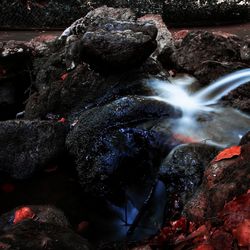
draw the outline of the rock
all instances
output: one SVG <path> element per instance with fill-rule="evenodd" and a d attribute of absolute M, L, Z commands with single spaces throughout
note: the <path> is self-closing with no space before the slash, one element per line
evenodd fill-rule
<path fill-rule="evenodd" d="M 40 67 L 35 84 L 37 87 L 37 91 L 28 100 L 25 110 L 26 111 L 25 116 L 28 119 L 41 118 L 45 118 L 48 113 L 53 113 L 63 117 L 67 117 L 74 113 L 99 105 L 103 105 L 111 101 L 127 95 L 152 95 L 151 90 L 146 86 L 145 82 L 152 77 L 165 79 L 164 72 L 159 64 L 151 59 L 147 60 L 140 68 L 130 70 L 120 74 L 102 75 L 90 69 L 88 65 L 84 63 L 78 66 L 72 71 L 67 73 L 62 65 L 54 64 L 54 58 L 60 57 L 59 55 L 50 57 L 47 62 L 40 61 L 36 68 Z M 64 80 L 62 80 L 61 76 L 66 76 Z"/>
<path fill-rule="evenodd" d="M 1 219 L 0 228 L 1 231 L 7 231 L 13 224 L 22 223 L 22 221 L 27 220 L 34 220 L 40 223 L 47 223 L 63 227 L 65 228 L 70 227 L 70 225 L 67 219 L 62 211 L 52 206 L 38 205 L 27 205 L 23 206 L 20 206 L 0 216 Z M 31 214 L 33 214 L 34 215 L 30 217 L 26 216 L 25 218 L 25 214 L 24 210 L 29 210 Z M 17 221 L 17 217 L 21 215 L 20 213 L 23 213 L 23 219 L 21 219 Z"/>
<path fill-rule="evenodd" d="M 198 66 L 197 67 L 194 73 L 194 76 L 199 80 L 202 85 L 206 86 L 221 77 L 238 70 L 243 69 L 248 67 L 248 65 L 244 63 L 240 62 L 227 62 L 209 61 L 209 60 L 202 63 Z"/>
<path fill-rule="evenodd" d="M 239 145 L 244 145 L 250 143 L 250 131 L 248 131 L 241 139 Z"/>
<path fill-rule="evenodd" d="M 250 39 L 247 39 L 242 46 L 240 50 L 241 59 L 245 62 L 249 64 L 250 64 Z"/>
<path fill-rule="evenodd" d="M 81 184 L 86 192 L 101 197 L 107 198 L 116 202 L 124 198 L 126 186 L 137 184 L 139 186 L 147 185 L 147 187 L 151 184 L 158 171 L 159 161 L 162 151 L 166 151 L 164 143 L 167 137 L 161 134 L 141 129 L 133 129 L 132 127 L 141 122 L 163 116 L 171 117 L 177 115 L 172 107 L 164 103 L 159 102 L 149 98 L 135 97 L 126 97 L 113 102 L 102 107 L 98 107 L 87 111 L 82 114 L 78 122 L 69 134 L 67 138 L 67 147 L 74 158 L 77 165 L 77 169 Z"/>
<path fill-rule="evenodd" d="M 100 71 L 111 71 L 115 72 L 118 70 L 124 71 L 131 68 L 141 65 L 150 55 L 156 48 L 156 41 L 155 41 L 157 30 L 154 25 L 147 23 L 138 23 L 114 21 L 110 21 L 100 28 L 94 31 L 87 31 L 80 40 L 70 44 L 76 49 L 69 49 L 77 52 L 75 52 L 81 59 Z M 70 58 L 67 54 L 66 57 Z"/>
<path fill-rule="evenodd" d="M 190 220 L 195 222 L 198 224 L 202 224 L 204 221 L 209 220 L 216 221 L 217 214 L 223 207 L 225 203 L 242 194 L 249 190 L 250 186 L 249 182 L 250 170 L 249 162 L 250 158 L 249 152 L 250 148 L 250 144 L 246 144 L 241 147 L 241 155 L 237 157 L 230 159 L 226 159 L 216 162 L 212 161 L 208 166 L 205 171 L 202 183 L 200 187 L 191 199 L 187 203 L 185 206 L 184 213 Z"/>
<path fill-rule="evenodd" d="M 81 35 L 88 31 L 94 31 L 106 25 L 108 21 L 115 21 L 113 20 L 122 21 L 128 21 L 132 22 L 136 21 L 136 17 L 135 15 L 130 9 L 126 8 L 115 8 L 109 7 L 105 6 L 100 7 L 93 10 L 89 12 L 83 17 L 77 20 L 70 25 L 62 34 L 60 38 L 68 37 L 72 35 Z"/>
<path fill-rule="evenodd" d="M 181 145 L 173 149 L 169 155 L 165 158 L 160 168 L 159 174 L 161 179 L 165 184 L 167 188 L 176 193 L 182 193 L 184 200 L 191 196 L 196 189 L 201 183 L 203 175 L 205 168 L 209 163 L 217 154 L 219 150 L 218 147 L 212 146 L 210 145 L 194 143 L 195 144 L 187 144 Z M 185 200 L 182 201 L 185 202 Z"/>
<path fill-rule="evenodd" d="M 247 83 L 235 89 L 230 92 L 225 96 L 221 99 L 221 101 L 224 105 L 228 105 L 232 107 L 240 110 L 249 114 L 250 114 L 250 99 L 249 101 L 250 93 L 250 83 Z"/>
<path fill-rule="evenodd" d="M 148 22 L 136 22 L 135 17 L 130 9 L 125 9 L 121 8 L 115 9 L 104 6 L 89 12 L 86 16 L 76 21 L 62 33 L 60 37 L 61 41 L 66 39 L 66 62 L 69 68 L 74 68 L 76 63 L 79 61 L 85 61 L 99 70 L 112 71 L 119 69 L 124 71 L 128 68 L 140 65 L 155 50 L 156 46 L 155 38 L 157 34 L 157 30 L 153 24 Z"/>
<path fill-rule="evenodd" d="M 148 14 L 144 16 L 143 16 L 138 19 L 137 20 L 141 22 L 150 22 L 154 23 L 158 31 L 156 40 L 157 42 L 157 47 L 156 51 L 152 54 L 152 57 L 157 58 L 158 55 L 162 53 L 163 49 L 168 48 L 173 48 L 174 44 L 173 40 L 172 35 L 168 29 L 166 25 L 163 21 L 161 15 L 158 15 Z"/>
<path fill-rule="evenodd" d="M 53 224 L 45 223 L 41 223 L 38 221 L 30 220 L 26 220 L 22 222 L 12 226 L 10 229 L 0 235 L 0 242 L 2 247 L 11 250 L 22 249 L 24 250 L 41 249 L 41 250 L 46 248 L 50 249 L 59 250 L 76 250 L 78 249 L 87 250 L 91 249 L 89 243 L 83 238 L 75 233 L 70 229 Z"/>
<path fill-rule="evenodd" d="M 24 179 L 30 177 L 57 158 L 60 154 L 64 152 L 64 145 L 66 133 L 66 128 L 64 124 L 44 121 L 34 121 L 16 120 L 14 121 L 10 121 L 0 122 L 0 171 L 5 173 L 14 178 L 19 179 Z"/>
<path fill-rule="evenodd" d="M 226 36 L 221 34 L 208 32 L 209 31 L 192 31 L 186 34 L 176 49 L 171 51 L 164 51 L 160 54 L 158 58 L 166 68 L 174 68 L 193 74 L 204 84 L 207 84 L 207 81 L 204 83 L 201 81 L 208 76 L 206 74 L 208 70 L 212 69 L 212 72 L 216 71 L 215 72 L 216 77 L 222 76 L 225 70 L 231 72 L 237 68 L 245 67 L 245 65 L 241 62 L 240 49 L 243 42 L 241 39 L 235 36 Z M 221 74 L 219 75 L 220 69 L 223 69 Z M 209 77 L 211 80 L 214 76 Z"/>

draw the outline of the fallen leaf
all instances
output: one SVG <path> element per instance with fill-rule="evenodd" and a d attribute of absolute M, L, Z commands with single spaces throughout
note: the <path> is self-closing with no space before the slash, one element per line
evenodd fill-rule
<path fill-rule="evenodd" d="M 231 147 L 226 149 L 219 153 L 213 161 L 213 162 L 217 162 L 225 159 L 230 159 L 236 156 L 239 156 L 241 153 L 241 146 L 233 146 Z"/>
<path fill-rule="evenodd" d="M 63 81 L 68 77 L 68 73 L 63 73 L 65 74 L 61 75 L 61 80 L 63 80 Z"/>
<path fill-rule="evenodd" d="M 15 213 L 13 223 L 16 224 L 22 221 L 23 220 L 28 219 L 30 219 L 28 218 L 33 219 L 35 216 L 34 212 L 28 207 L 23 207 L 15 211 Z"/>
<path fill-rule="evenodd" d="M 64 118 L 62 118 L 58 120 L 58 122 L 63 123 L 65 123 L 66 119 Z"/>

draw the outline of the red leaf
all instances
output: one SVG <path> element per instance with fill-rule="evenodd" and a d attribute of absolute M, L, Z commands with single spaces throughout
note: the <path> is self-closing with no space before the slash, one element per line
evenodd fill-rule
<path fill-rule="evenodd" d="M 64 118 L 62 118 L 58 120 L 58 122 L 63 123 L 67 122 L 66 121 L 66 119 Z"/>
<path fill-rule="evenodd" d="M 33 211 L 28 207 L 23 207 L 15 211 L 14 219 L 13 223 L 16 224 L 20 222 L 25 219 L 29 219 L 29 218 L 31 219 L 35 217 L 35 215 Z"/>
<path fill-rule="evenodd" d="M 238 240 L 238 245 L 241 247 L 245 247 L 250 246 L 250 221 L 249 219 L 245 219 L 234 231 L 233 229 L 233 233 L 234 237 Z"/>
<path fill-rule="evenodd" d="M 65 74 L 61 75 L 61 80 L 63 80 L 63 81 L 68 77 L 68 73 L 63 73 Z"/>
<path fill-rule="evenodd" d="M 176 232 L 178 231 L 179 233 L 179 231 L 184 232 L 186 232 L 187 228 L 187 221 L 185 217 L 181 217 L 179 220 L 171 222 L 170 223 L 172 227 L 172 230 Z"/>
<path fill-rule="evenodd" d="M 229 159 L 233 157 L 238 156 L 241 154 L 241 146 L 233 146 L 231 147 L 226 149 L 219 153 L 213 161 L 213 162 L 217 162 L 225 159 Z"/>

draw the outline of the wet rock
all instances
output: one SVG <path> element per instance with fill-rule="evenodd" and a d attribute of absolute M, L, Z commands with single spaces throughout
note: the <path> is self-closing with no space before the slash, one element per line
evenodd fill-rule
<path fill-rule="evenodd" d="M 192 195 L 195 190 L 201 183 L 203 175 L 205 168 L 213 158 L 218 154 L 219 148 L 214 146 L 203 144 L 193 143 L 195 144 L 187 144 L 181 145 L 173 149 L 173 150 L 162 163 L 159 172 L 160 178 L 165 184 L 167 188 L 176 193 L 182 193 L 183 198 L 186 199 Z"/>
<path fill-rule="evenodd" d="M 250 131 L 246 133 L 241 139 L 239 145 L 242 145 L 250 143 Z"/>
<path fill-rule="evenodd" d="M 209 60 L 202 63 L 198 66 L 197 67 L 194 73 L 194 76 L 199 80 L 201 84 L 206 86 L 219 78 L 233 72 L 238 70 L 247 68 L 248 66 L 247 64 L 240 62 L 227 62 L 209 61 Z"/>
<path fill-rule="evenodd" d="M 221 99 L 221 101 L 224 105 L 228 105 L 232 107 L 240 110 L 249 114 L 250 114 L 250 99 L 249 101 L 250 93 L 250 83 L 247 83 L 235 89 L 230 92 L 225 96 Z"/>
<path fill-rule="evenodd" d="M 141 129 L 131 129 L 135 124 L 164 115 L 168 117 L 177 115 L 172 107 L 163 103 L 148 98 L 134 97 L 126 97 L 113 102 L 102 107 L 98 107 L 85 112 L 80 117 L 78 122 L 70 133 L 67 138 L 67 147 L 75 159 L 81 184 L 86 192 L 90 192 L 94 195 L 116 200 L 124 199 L 125 189 L 128 185 L 138 184 L 138 186 L 149 185 L 154 181 L 154 177 L 158 171 L 160 155 L 165 151 L 164 142 L 166 138 L 161 134 Z"/>
<path fill-rule="evenodd" d="M 250 154 L 249 156 L 250 145 L 246 144 L 241 147 L 241 155 L 237 157 L 230 159 L 225 159 L 217 162 L 213 162 L 206 168 L 203 179 L 202 184 L 199 189 L 194 195 L 188 202 L 185 207 L 184 212 L 187 217 L 192 221 L 197 222 L 198 224 L 202 223 L 206 220 L 216 221 L 216 217 L 218 212 L 222 209 L 225 203 L 242 194 L 246 192 L 250 188 L 249 181 L 250 172 L 249 171 L 250 167 L 249 166 Z"/>
<path fill-rule="evenodd" d="M 64 124 L 42 121 L 28 121 L 22 120 L 16 121 L 6 121 L 0 123 L 0 162 L 1 164 L 0 171 L 5 173 L 14 178 L 19 179 L 24 179 L 30 177 L 50 163 L 62 153 L 64 152 L 64 143 L 67 129 Z"/>
<path fill-rule="evenodd" d="M 70 229 L 53 224 L 45 223 L 41 223 L 38 221 L 30 220 L 26 220 L 21 223 L 14 225 L 8 230 L 0 235 L 0 241 L 1 245 L 4 248 L 12 250 L 23 249 L 23 250 L 44 249 L 49 248 L 47 249 L 64 250 L 69 250 L 80 249 L 87 250 L 91 249 L 90 245 L 86 240 L 75 233 Z"/>
<path fill-rule="evenodd" d="M 67 219 L 62 211 L 52 206 L 38 205 L 27 205 L 23 206 L 20 206 L 14 209 L 13 210 L 1 215 L 1 217 L 0 230 L 5 231 L 6 231 L 14 224 L 20 223 L 25 220 L 34 220 L 40 223 L 47 223 L 63 227 L 70 227 L 70 225 Z"/>
<path fill-rule="evenodd" d="M 28 100 L 25 111 L 26 111 L 25 116 L 28 119 L 41 118 L 45 118 L 48 113 L 54 113 L 60 116 L 67 117 L 72 114 L 98 105 L 103 105 L 122 96 L 137 94 L 135 95 L 151 95 L 151 90 L 147 88 L 145 82 L 152 77 L 165 78 L 164 72 L 159 64 L 151 59 L 147 60 L 140 68 L 130 70 L 120 74 L 102 75 L 90 69 L 88 64 L 82 64 L 78 66 L 70 72 L 66 73 L 65 69 L 62 65 L 58 66 L 53 66 L 53 58 L 49 58 L 47 62 L 42 66 L 42 60 L 36 67 L 41 67 L 35 83 L 37 90 Z M 65 76 L 64 80 L 62 80 L 61 76 Z M 58 56 L 51 56 L 56 58 Z"/>
<path fill-rule="evenodd" d="M 173 67 L 178 69 L 196 75 L 201 82 L 206 76 L 205 73 L 210 69 L 208 68 L 213 67 L 215 72 L 219 72 L 221 68 L 227 69 L 232 71 L 236 68 L 245 66 L 239 62 L 241 62 L 240 49 L 243 42 L 241 39 L 235 36 L 226 36 L 221 34 L 217 34 L 206 31 L 192 31 L 186 34 L 176 49 L 172 51 L 168 51 L 164 52 L 159 56 L 159 60 L 167 67 Z"/>

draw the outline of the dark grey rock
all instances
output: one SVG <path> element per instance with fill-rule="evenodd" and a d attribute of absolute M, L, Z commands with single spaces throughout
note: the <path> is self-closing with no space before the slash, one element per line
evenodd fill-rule
<path fill-rule="evenodd" d="M 236 36 L 226 36 L 222 34 L 207 32 L 209 31 L 192 31 L 187 34 L 176 48 L 166 48 L 158 58 L 166 68 L 171 69 L 175 68 L 195 75 L 202 84 L 207 84 L 209 80 L 214 80 L 215 76 L 217 78 L 224 74 L 246 66 L 242 61 L 240 51 L 243 41 Z M 208 71 L 211 71 L 208 75 Z"/>
<path fill-rule="evenodd" d="M 189 144 L 181 145 L 173 149 L 172 151 L 163 162 L 160 168 L 159 174 L 161 179 L 165 184 L 168 189 L 175 193 L 180 193 L 184 194 L 185 198 L 190 197 L 195 190 L 201 183 L 203 177 L 203 173 L 206 167 L 212 159 L 216 156 L 220 149 L 214 146 L 203 144 L 195 144 Z"/>
<path fill-rule="evenodd" d="M 81 184 L 85 191 L 97 196 L 106 198 L 117 201 L 124 198 L 124 190 L 127 186 L 137 184 L 138 186 L 149 185 L 154 181 L 157 173 L 162 152 L 166 150 L 164 144 L 166 137 L 159 133 L 140 129 L 131 129 L 136 124 L 152 119 L 156 119 L 162 116 L 171 117 L 178 115 L 174 108 L 164 103 L 152 99 L 139 97 L 126 97 L 115 101 L 102 107 L 98 107 L 87 111 L 82 114 L 78 122 L 69 134 L 67 138 L 67 148 L 73 156 L 75 160 Z"/>
<path fill-rule="evenodd" d="M 250 143 L 250 131 L 248 131 L 241 139 L 239 145 L 241 145 L 242 147 L 242 145 Z"/>
<path fill-rule="evenodd" d="M 24 179 L 30 177 L 50 163 L 58 157 L 64 152 L 64 147 L 66 132 L 67 130 L 65 125 L 55 122 L 39 121 L 34 121 L 17 120 L 13 121 L 8 121 L 0 122 L 0 170 L 12 177 L 18 179 Z"/>

